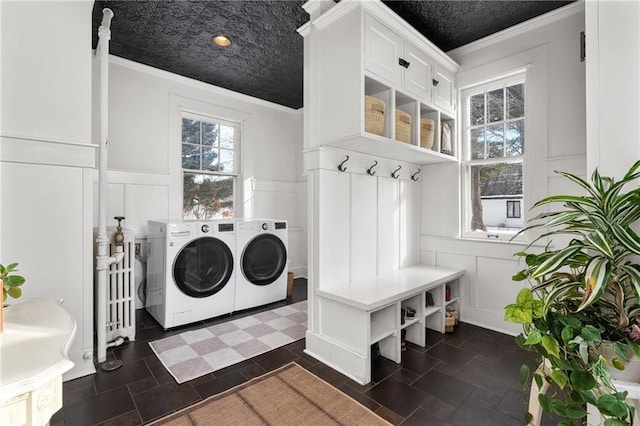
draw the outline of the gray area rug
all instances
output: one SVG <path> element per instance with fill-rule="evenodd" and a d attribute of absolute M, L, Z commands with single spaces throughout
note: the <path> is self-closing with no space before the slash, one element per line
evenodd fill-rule
<path fill-rule="evenodd" d="M 162 363 L 179 384 L 245 360 L 303 338 L 307 327 L 307 300 L 295 304 L 289 305 L 196 330 L 186 332 L 154 341 L 149 344 Z"/>

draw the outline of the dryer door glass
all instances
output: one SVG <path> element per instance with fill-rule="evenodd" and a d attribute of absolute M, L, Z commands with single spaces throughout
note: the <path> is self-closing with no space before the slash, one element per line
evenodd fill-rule
<path fill-rule="evenodd" d="M 281 239 L 271 234 L 261 234 L 248 243 L 243 253 L 242 260 L 242 271 L 247 280 L 252 283 L 258 285 L 267 285 L 272 283 L 278 279 L 282 274 L 286 265 L 287 255 L 286 248 Z"/>
<path fill-rule="evenodd" d="M 210 237 L 205 237 L 194 240 L 183 248 L 176 258 L 173 269 L 174 281 L 178 288 L 187 295 L 194 297 L 207 297 L 219 292 L 228 282 L 233 272 L 233 256 L 227 244 L 218 239 Z"/>

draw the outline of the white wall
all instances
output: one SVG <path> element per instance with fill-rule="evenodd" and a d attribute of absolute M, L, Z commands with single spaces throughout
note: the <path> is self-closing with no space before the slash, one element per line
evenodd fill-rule
<path fill-rule="evenodd" d="M 640 1 L 591 0 L 586 2 L 587 96 L 588 144 L 587 161 L 589 174 L 597 167 L 602 174 L 620 178 L 640 156 Z"/>
<path fill-rule="evenodd" d="M 21 301 L 38 297 L 64 298 L 64 306 L 77 321 L 77 332 L 69 354 L 76 367 L 64 376 L 68 379 L 93 372 L 93 275 L 91 217 L 92 198 L 90 169 L 94 167 L 95 148 L 91 144 L 91 34 L 88 30 L 91 26 L 92 1 L 60 2 L 2 2 L 0 30 L 2 73 L 1 77 L 0 160 L 0 261 L 4 264 L 18 261 L 20 273 L 26 278 Z"/>
<path fill-rule="evenodd" d="M 242 123 L 241 154 L 242 173 L 238 183 L 240 198 L 238 209 L 239 217 L 268 217 L 286 219 L 289 224 L 290 269 L 297 275 L 306 275 L 307 252 L 306 247 L 305 179 L 302 173 L 302 116 L 301 112 L 202 83 L 116 57 L 110 56 L 109 187 L 108 219 L 116 215 L 125 215 L 126 227 L 133 230 L 137 236 L 146 234 L 146 222 L 150 219 L 181 218 L 182 198 L 181 143 L 181 110 L 187 110 Z"/>
<path fill-rule="evenodd" d="M 527 68 L 527 128 L 525 176 L 526 186 L 523 213 L 527 213 L 532 203 L 547 195 L 576 191 L 554 173 L 556 169 L 584 175 L 586 170 L 585 65 L 579 61 L 579 34 L 584 28 L 584 4 L 576 3 L 448 53 L 461 65 L 458 81 L 460 88 L 487 80 L 498 74 L 521 68 Z M 513 301 L 522 284 L 511 281 L 511 277 L 522 267 L 513 256 L 524 245 L 459 239 L 460 217 L 458 213 L 460 200 L 457 165 L 439 165 L 425 168 L 422 198 L 422 260 L 427 263 L 464 268 L 466 273 L 462 280 L 464 287 L 462 313 L 463 320 L 496 330 L 517 333 L 520 326 L 503 321 L 504 307 Z"/>
<path fill-rule="evenodd" d="M 482 201 L 483 221 L 488 227 L 497 228 L 501 227 L 518 228 L 523 228 L 523 221 L 522 217 L 516 218 L 507 218 L 507 201 L 516 201 L 521 203 L 521 198 L 516 198 L 508 200 L 503 198 L 494 199 L 488 198 L 483 198 Z"/>

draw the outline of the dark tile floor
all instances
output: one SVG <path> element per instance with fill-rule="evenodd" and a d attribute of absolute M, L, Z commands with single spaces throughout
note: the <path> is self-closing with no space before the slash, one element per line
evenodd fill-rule
<path fill-rule="evenodd" d="M 249 314 L 306 299 L 306 280 L 296 278 L 292 297 L 272 305 L 165 331 L 143 310 L 138 310 L 136 340 L 108 352 L 108 358 L 123 360 L 123 367 L 112 372 L 101 372 L 66 382 L 63 387 L 64 407 L 51 419 L 51 425 L 140 425 L 235 386 L 287 363 L 293 361 L 340 389 L 393 424 L 412 425 L 456 425 L 473 426 L 523 425 L 528 397 L 519 384 L 519 369 L 523 362 L 531 363 L 532 357 L 517 347 L 512 337 L 467 324 L 460 324 L 453 333 L 443 335 L 428 330 L 428 346 L 424 348 L 409 343 L 400 365 L 383 358 L 374 367 L 371 384 L 362 386 L 304 353 L 305 340 L 299 341 L 191 381 L 178 385 L 150 349 L 148 342 L 158 338 Z"/>

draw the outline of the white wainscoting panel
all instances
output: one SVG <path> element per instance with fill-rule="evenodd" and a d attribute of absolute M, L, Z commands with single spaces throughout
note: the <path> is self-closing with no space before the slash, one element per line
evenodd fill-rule
<path fill-rule="evenodd" d="M 320 187 L 318 206 L 318 223 L 320 232 L 318 236 L 319 272 L 319 286 L 322 287 L 323 283 L 348 282 L 350 273 L 350 246 L 349 242 L 350 228 L 350 216 L 349 212 L 350 202 L 350 179 L 348 174 L 335 171 L 318 170 Z"/>
<path fill-rule="evenodd" d="M 377 213 L 375 208 L 377 197 L 377 178 L 372 176 L 351 174 L 351 209 L 350 214 L 351 232 L 350 236 L 351 246 L 351 269 L 350 280 L 358 280 L 375 274 L 377 257 Z"/>
<path fill-rule="evenodd" d="M 419 231 L 421 219 L 421 187 L 420 183 L 409 180 L 401 180 L 399 197 L 400 207 L 400 216 L 399 263 L 400 267 L 404 267 L 416 264 L 420 261 L 419 257 L 420 235 Z"/>
<path fill-rule="evenodd" d="M 378 274 L 395 269 L 399 268 L 400 248 L 400 213 L 399 190 L 399 181 L 391 178 L 384 178 L 380 177 L 378 180 L 378 201 L 377 205 L 378 215 Z"/>
<path fill-rule="evenodd" d="M 288 238 L 289 269 L 296 277 L 307 276 L 306 215 L 306 182 L 265 181 L 250 179 L 251 184 L 247 186 L 249 191 L 244 197 L 250 199 L 250 203 L 245 202 L 245 206 L 250 206 L 250 211 L 245 210 L 245 217 L 282 219 L 288 221 Z"/>
<path fill-rule="evenodd" d="M 86 282 L 86 268 L 92 269 L 92 264 L 85 264 L 87 250 L 91 250 L 91 237 L 85 228 L 84 202 L 85 178 L 82 168 L 7 162 L 2 162 L 0 181 L 3 204 L 1 229 L 2 261 L 6 263 L 18 262 L 20 274 L 26 278 L 21 301 L 36 298 L 60 298 L 64 300 L 63 306 L 76 320 L 78 329 L 68 354 L 76 365 L 69 373 L 76 377 L 94 372 L 91 354 L 93 350 L 92 282 Z M 89 360 L 84 360 L 82 354 L 89 353 Z M 15 303 L 15 299 L 9 299 L 7 303 Z"/>

